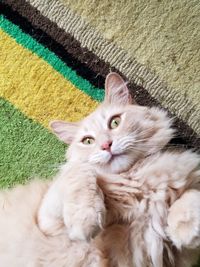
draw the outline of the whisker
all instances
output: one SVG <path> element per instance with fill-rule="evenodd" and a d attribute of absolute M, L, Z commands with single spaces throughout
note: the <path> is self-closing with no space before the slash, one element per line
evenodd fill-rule
<path fill-rule="evenodd" d="M 133 146 L 131 147 L 129 147 L 128 150 L 131 151 L 143 153 L 147 152 L 146 151 L 135 147 Z"/>
<path fill-rule="evenodd" d="M 133 142 L 136 143 L 137 143 L 149 140 L 149 138 L 144 138 L 146 139 L 140 139 Z"/>
<path fill-rule="evenodd" d="M 141 142 L 140 147 L 142 147 L 146 148 L 144 147 L 151 148 L 155 147 L 160 148 L 158 147 L 163 148 L 165 148 L 176 147 L 174 148 L 178 147 L 176 148 L 181 147 L 188 147 L 188 145 L 184 144 L 167 144 L 164 146 L 165 145 L 151 144 L 153 145 L 149 144 L 142 144 Z"/>

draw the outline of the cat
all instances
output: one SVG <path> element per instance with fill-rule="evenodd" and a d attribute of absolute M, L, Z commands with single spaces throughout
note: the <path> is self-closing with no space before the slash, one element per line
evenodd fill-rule
<path fill-rule="evenodd" d="M 105 87 L 105 98 L 103 103 L 92 113 L 80 122 L 74 123 L 55 121 L 51 123 L 52 130 L 61 140 L 70 145 L 67 154 L 68 164 L 63 167 L 58 178 L 45 197 L 39 213 L 39 225 L 44 232 L 51 234 L 55 231 L 55 225 L 59 226 L 63 219 L 70 240 L 90 240 L 105 224 L 105 234 L 109 236 L 106 226 L 118 223 L 125 224 L 128 230 L 128 240 L 131 260 L 119 263 L 117 259 L 115 263 L 110 262 L 110 266 L 149 266 L 160 267 L 166 265 L 184 266 L 184 255 L 181 256 L 178 263 L 178 252 L 182 249 L 196 249 L 200 244 L 200 172 L 198 168 L 200 156 L 190 151 L 161 151 L 173 136 L 172 120 L 168 118 L 167 113 L 155 107 L 151 108 L 133 105 L 126 84 L 120 76 L 115 73 L 111 73 L 107 77 Z M 163 263 L 163 252 L 169 258 L 167 263 Z M 122 181 L 118 175 L 122 173 L 126 182 Z M 114 255 L 121 255 L 118 250 Z M 173 249 L 172 245 L 176 246 L 177 250 Z M 111 232 L 116 230 L 110 228 Z"/>
<path fill-rule="evenodd" d="M 199 169 L 200 157 L 191 151 L 162 151 L 173 135 L 172 122 L 165 112 L 157 108 L 149 108 L 133 104 L 126 84 L 118 74 L 110 73 L 106 79 L 104 101 L 96 110 L 80 122 L 73 123 L 58 121 L 51 122 L 52 129 L 61 140 L 70 145 L 67 151 L 67 160 L 53 181 L 49 182 L 35 181 L 28 185 L 18 187 L 8 192 L 1 192 L 0 197 L 0 267 L 26 267 L 54 267 L 58 266 L 83 267 L 158 267 L 164 266 L 189 267 L 197 260 L 199 252 L 200 236 L 200 173 Z"/>

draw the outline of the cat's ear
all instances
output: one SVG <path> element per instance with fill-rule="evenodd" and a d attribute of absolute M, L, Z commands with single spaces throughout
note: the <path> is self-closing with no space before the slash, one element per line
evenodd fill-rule
<path fill-rule="evenodd" d="M 72 142 L 75 135 L 78 129 L 79 125 L 79 123 L 59 121 L 52 121 L 50 124 L 51 129 L 52 129 L 55 134 L 59 139 L 67 144 L 70 144 Z"/>
<path fill-rule="evenodd" d="M 112 72 L 107 75 L 105 83 L 105 102 L 117 104 L 121 104 L 125 105 L 128 104 L 132 104 L 132 99 L 129 92 L 128 88 L 125 82 L 120 75 L 114 72 Z"/>

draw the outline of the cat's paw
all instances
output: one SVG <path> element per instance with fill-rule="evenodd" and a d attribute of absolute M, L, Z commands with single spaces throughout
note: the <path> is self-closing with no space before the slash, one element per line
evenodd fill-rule
<path fill-rule="evenodd" d="M 38 226 L 41 231 L 46 235 L 48 235 L 55 236 L 64 232 L 64 225 L 61 219 L 55 218 L 57 217 L 49 216 L 44 214 L 40 214 L 37 219 Z"/>
<path fill-rule="evenodd" d="M 82 240 L 87 241 L 96 236 L 101 229 L 103 229 L 105 222 L 106 210 L 103 199 L 102 198 L 97 196 L 94 202 L 89 206 L 85 207 L 80 205 L 78 206 L 73 205 L 73 206 L 68 205 L 65 207 L 64 216 L 64 222 L 67 229 L 68 235 L 71 240 Z"/>
<path fill-rule="evenodd" d="M 177 248 L 185 247 L 192 248 L 197 248 L 200 244 L 200 192 L 196 190 L 191 190 L 187 192 L 171 206 L 168 217 L 167 222 L 168 222 L 167 233 L 169 237 L 173 243 Z"/>

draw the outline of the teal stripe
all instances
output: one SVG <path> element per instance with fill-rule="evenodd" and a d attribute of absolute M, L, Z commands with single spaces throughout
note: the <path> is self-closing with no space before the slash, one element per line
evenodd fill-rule
<path fill-rule="evenodd" d="M 16 25 L 12 23 L 8 20 L 2 15 L 0 15 L 0 26 L 3 30 L 5 32 L 15 39 L 17 43 L 28 49 L 50 64 L 51 66 L 79 89 L 94 99 L 98 101 L 102 101 L 104 97 L 104 90 L 95 87 L 88 81 L 77 75 L 76 72 L 69 67 L 59 58 L 52 52 L 47 48 L 40 44 L 30 36 L 27 34 L 23 33 L 21 29 Z"/>

